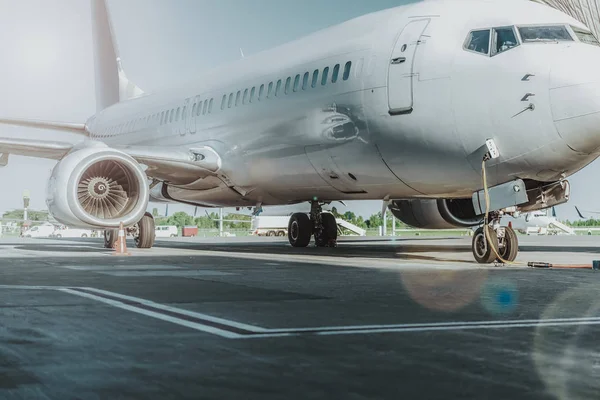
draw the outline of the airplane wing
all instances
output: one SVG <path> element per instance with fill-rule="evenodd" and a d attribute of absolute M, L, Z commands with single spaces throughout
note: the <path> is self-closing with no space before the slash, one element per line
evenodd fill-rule
<path fill-rule="evenodd" d="M 53 159 L 58 160 L 65 156 L 73 147 L 73 143 L 55 141 L 33 140 L 27 139 L 5 138 L 0 138 L 0 153 L 6 156 L 9 154 L 35 157 Z"/>
<path fill-rule="evenodd" d="M 113 149 L 122 151 L 132 157 L 141 164 L 148 166 L 146 172 L 149 177 L 174 182 L 196 180 L 216 173 L 221 167 L 221 158 L 212 148 L 205 146 L 190 148 L 131 146 L 114 146 Z M 7 165 L 9 154 L 59 160 L 80 145 L 76 145 L 68 142 L 13 138 L 0 138 L 0 166 Z"/>

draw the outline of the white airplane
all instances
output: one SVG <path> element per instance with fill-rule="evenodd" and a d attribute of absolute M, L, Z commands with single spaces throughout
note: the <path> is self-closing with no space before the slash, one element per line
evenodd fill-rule
<path fill-rule="evenodd" d="M 381 199 L 400 220 L 419 228 L 444 228 L 482 225 L 485 211 L 481 166 L 488 168 L 491 230 L 479 228 L 473 238 L 473 253 L 477 262 L 490 263 L 499 257 L 510 260 L 517 256 L 517 239 L 512 229 L 498 227 L 499 211 L 527 212 L 567 202 L 570 184 L 565 179 L 597 158 L 600 145 L 600 46 L 593 34 L 580 22 L 547 6 L 525 1 L 427 1 L 368 14 L 200 75 L 195 82 L 164 92 L 145 94 L 125 76 L 111 33 L 109 14 L 103 1 L 93 0 L 94 54 L 98 112 L 85 122 L 68 123 L 3 117 L 0 123 L 81 133 L 86 139 L 79 143 L 0 138 L 1 161 L 7 163 L 7 153 L 59 160 L 50 178 L 47 202 L 50 212 L 65 225 L 104 230 L 107 247 L 121 221 L 143 249 L 152 246 L 155 237 L 152 216 L 146 212 L 149 200 L 178 202 L 201 206 L 238 207 L 310 203 L 310 213 L 295 213 L 290 219 L 288 239 L 293 247 L 307 246 L 314 235 L 316 246 L 334 245 L 337 237 L 335 217 L 322 211 L 322 204 L 340 200 Z"/>
<path fill-rule="evenodd" d="M 557 219 L 554 207 L 550 208 L 552 209 L 534 211 L 519 215 L 507 215 L 502 217 L 501 222 L 502 225 L 509 225 L 515 230 L 525 234 L 539 234 L 543 235 L 552 234 L 561 234 L 574 235 L 576 230 L 564 224 Z"/>

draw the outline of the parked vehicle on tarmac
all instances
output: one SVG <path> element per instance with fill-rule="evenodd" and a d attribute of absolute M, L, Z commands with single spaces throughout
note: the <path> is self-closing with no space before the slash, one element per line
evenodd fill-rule
<path fill-rule="evenodd" d="M 26 230 L 22 235 L 23 237 L 32 238 L 37 238 L 50 237 L 55 230 L 55 226 L 51 224 L 44 224 L 40 225 L 34 226 Z"/>
<path fill-rule="evenodd" d="M 174 237 L 178 236 L 178 230 L 177 226 L 156 226 L 155 229 L 155 237 L 157 238 L 161 238 Z"/>
<path fill-rule="evenodd" d="M 64 227 L 56 228 L 50 236 L 58 238 L 85 238 L 94 236 L 92 230 Z"/>
<path fill-rule="evenodd" d="M 287 235 L 288 225 L 290 217 L 288 216 L 257 216 L 252 218 L 251 225 L 251 234 L 259 236 L 277 236 L 282 237 Z"/>

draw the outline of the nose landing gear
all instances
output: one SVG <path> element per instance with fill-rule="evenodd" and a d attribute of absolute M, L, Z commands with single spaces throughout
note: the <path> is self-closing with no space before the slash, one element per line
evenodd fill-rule
<path fill-rule="evenodd" d="M 518 239 L 514 230 L 508 226 L 499 226 L 499 219 L 494 219 L 491 223 L 477 229 L 473 237 L 472 244 L 472 250 L 475 260 L 481 264 L 488 264 L 494 262 L 512 262 L 516 259 L 518 252 Z"/>
<path fill-rule="evenodd" d="M 311 206 L 310 217 L 303 213 L 296 213 L 291 216 L 288 227 L 288 240 L 293 247 L 304 247 L 308 246 L 311 237 L 314 233 L 315 243 L 316 247 L 337 247 L 337 222 L 332 214 L 322 212 L 321 204 L 317 201 L 311 201 Z"/>

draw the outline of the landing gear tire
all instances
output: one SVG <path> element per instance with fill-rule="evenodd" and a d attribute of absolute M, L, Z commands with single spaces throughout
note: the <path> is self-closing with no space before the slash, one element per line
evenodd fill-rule
<path fill-rule="evenodd" d="M 472 242 L 472 251 L 476 261 L 481 264 L 488 264 L 493 262 L 497 258 L 496 254 L 498 251 L 498 238 L 496 232 L 490 227 L 486 225 L 486 226 L 478 228 L 475 232 Z M 495 246 L 493 250 L 491 246 Z M 485 230 L 485 236 L 484 233 L 484 228 Z"/>
<path fill-rule="evenodd" d="M 147 249 L 152 247 L 154 243 L 155 239 L 155 224 L 153 216 L 149 213 L 145 213 L 141 220 L 137 223 L 137 227 L 136 232 L 134 235 L 134 241 L 137 248 L 142 248 Z"/>
<path fill-rule="evenodd" d="M 310 241 L 312 234 L 312 224 L 309 218 L 306 214 L 300 213 L 294 213 L 290 218 L 288 226 L 288 239 L 290 243 L 293 247 L 307 247 Z"/>
<path fill-rule="evenodd" d="M 510 227 L 502 227 L 501 230 L 503 230 L 503 234 L 500 234 L 499 241 L 499 249 L 498 253 L 502 259 L 512 263 L 516 258 L 518 254 L 518 238 L 514 230 Z"/>
<path fill-rule="evenodd" d="M 104 248 L 111 249 L 113 248 L 113 245 L 117 238 L 118 233 L 118 229 L 106 229 L 108 230 L 104 230 Z"/>
<path fill-rule="evenodd" d="M 327 213 L 321 213 L 321 220 L 322 228 L 320 232 L 315 231 L 315 242 L 317 247 L 321 247 L 334 246 L 337 240 L 337 223 L 335 218 L 333 214 Z"/>

